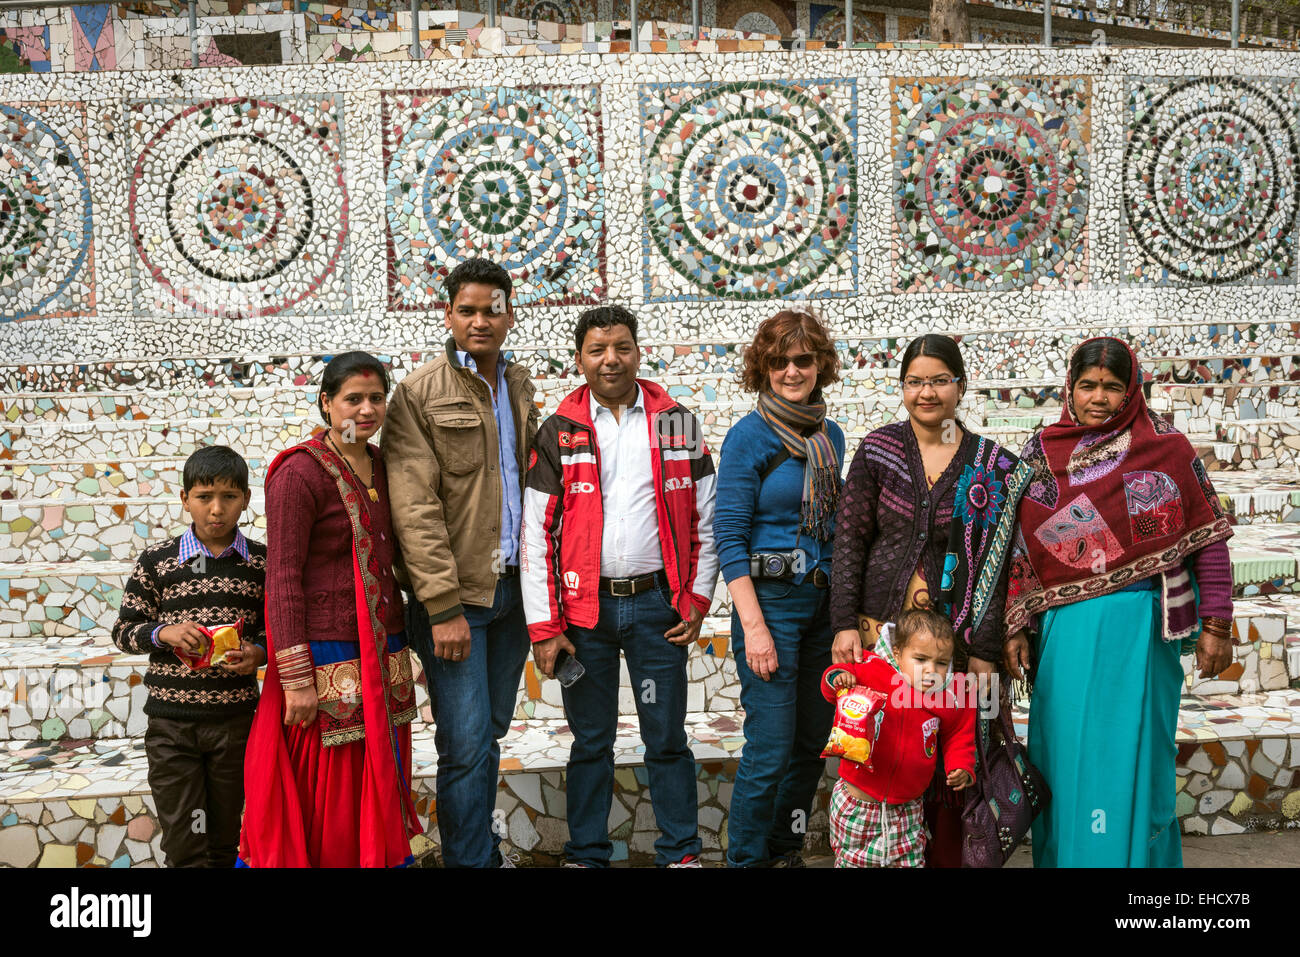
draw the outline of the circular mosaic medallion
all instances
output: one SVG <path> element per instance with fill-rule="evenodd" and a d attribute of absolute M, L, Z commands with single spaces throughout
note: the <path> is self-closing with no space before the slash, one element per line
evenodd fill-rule
<path fill-rule="evenodd" d="M 736 83 L 693 97 L 670 113 L 647 152 L 645 218 L 651 240 L 674 270 L 709 294 L 728 298 L 753 299 L 785 296 L 812 284 L 852 244 L 858 200 L 852 147 L 846 130 L 810 95 L 793 87 L 770 83 Z"/>
<path fill-rule="evenodd" d="M 466 259 L 486 255 L 502 265 L 519 284 L 514 296 L 516 304 L 586 301 L 580 293 L 598 294 L 603 282 L 587 288 L 600 273 L 604 216 L 597 146 L 574 114 L 579 109 L 597 113 L 594 91 L 587 91 L 588 102 L 569 103 L 564 90 L 541 88 L 482 88 L 421 92 L 389 108 L 402 133 L 390 153 L 387 182 L 389 227 L 395 275 L 405 283 L 394 287 L 393 308 L 430 306 L 442 296 L 441 281 L 453 267 Z"/>
<path fill-rule="evenodd" d="M 92 242 L 91 202 L 88 184 L 81 166 L 65 139 L 42 120 L 25 111 L 0 104 L 0 252 L 0 320 L 67 314 L 81 297 L 76 294 L 85 283 Z"/>
<path fill-rule="evenodd" d="M 307 118 L 280 103 L 240 98 L 202 102 L 169 115 L 139 154 L 131 183 L 130 220 L 135 250 L 153 278 L 167 294 L 204 313 L 228 316 L 273 315 L 318 294 L 328 279 L 336 283 L 347 230 L 348 204 L 335 127 Z"/>
<path fill-rule="evenodd" d="M 595 0 L 506 0 L 502 10 L 502 15 L 521 19 L 563 23 L 583 23 L 595 21 L 598 17 Z"/>
<path fill-rule="evenodd" d="M 821 16 L 813 26 L 810 39 L 822 41 L 832 41 L 843 42 L 845 38 L 845 20 L 842 10 L 834 10 Z M 884 37 L 877 25 L 861 12 L 855 10 L 854 25 L 854 43 L 884 43 Z"/>
<path fill-rule="evenodd" d="M 1042 89 L 1009 81 L 976 80 L 938 89 L 900 122 L 896 150 L 898 174 L 894 200 L 899 239 L 905 249 L 900 261 L 898 284 L 901 289 L 932 288 L 1007 289 L 1045 281 L 1071 282 L 1080 279 L 1086 233 L 1088 164 L 1084 145 L 1062 107 Z M 900 102 L 912 103 L 911 89 L 900 92 Z"/>
<path fill-rule="evenodd" d="M 1262 85 L 1232 78 L 1199 78 L 1175 83 L 1155 97 L 1149 85 L 1133 89 L 1129 100 L 1135 112 L 1124 157 L 1123 204 L 1129 227 L 1129 271 L 1134 277 L 1214 283 L 1279 280 L 1289 276 L 1294 255 L 1300 161 L 1292 109 Z"/>

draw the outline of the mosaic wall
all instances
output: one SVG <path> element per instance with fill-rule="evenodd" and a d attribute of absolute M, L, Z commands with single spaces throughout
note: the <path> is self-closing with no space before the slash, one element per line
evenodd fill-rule
<path fill-rule="evenodd" d="M 882 73 L 887 55 L 872 51 L 717 56 L 661 82 L 631 61 L 510 57 L 511 83 L 502 85 L 497 61 L 352 65 L 329 79 L 297 67 L 221 72 L 4 79 L 1 147 L 13 173 L 0 186 L 0 348 L 17 358 L 50 358 L 115 347 L 140 357 L 239 347 L 308 350 L 346 343 L 419 348 L 436 336 L 441 280 L 455 261 L 486 251 L 502 260 L 519 283 L 520 342 L 538 349 L 567 341 L 567 324 L 582 305 L 614 298 L 644 309 L 650 341 L 691 341 L 703 334 L 730 348 L 779 300 L 814 299 L 841 337 L 904 336 L 919 328 L 1008 331 L 1057 324 L 1102 327 L 1118 309 L 1164 328 L 1172 321 L 1231 322 L 1244 315 L 1286 316 L 1296 297 L 1298 81 L 1281 77 L 1281 54 L 1178 54 L 1184 70 L 1235 62 L 1233 78 L 1159 75 L 1148 55 L 1058 51 L 1050 56 L 1011 50 L 983 55 L 990 69 L 963 75 L 970 51 L 911 52 L 906 73 Z M 998 349 L 1006 379 L 1027 377 L 1026 356 Z"/>
<path fill-rule="evenodd" d="M 834 329 L 845 378 L 829 400 L 851 443 L 899 413 L 895 357 L 911 335 L 932 330 L 961 334 L 971 382 L 961 413 L 969 425 L 1016 448 L 1058 411 L 1069 352 L 1099 330 L 1127 336 L 1152 376 L 1150 404 L 1195 441 L 1237 526 L 1231 555 L 1238 603 L 1235 661 L 1217 680 L 1188 679 L 1197 704 L 1180 717 L 1179 811 L 1186 829 L 1215 833 L 1300 819 L 1300 734 L 1290 682 L 1300 675 L 1300 356 L 1297 319 L 1295 145 L 1300 138 L 1294 58 L 1272 53 L 975 50 L 845 51 L 460 57 L 414 62 L 0 77 L 0 392 L 0 467 L 0 780 L 0 864 L 136 866 L 157 860 L 157 830 L 143 773 L 141 659 L 116 654 L 106 639 L 134 555 L 182 526 L 177 496 L 182 460 L 201 444 L 231 444 L 253 467 L 249 535 L 264 536 L 263 473 L 272 456 L 319 426 L 312 401 L 326 357 L 342 347 L 370 348 L 401 377 L 429 359 L 443 339 L 439 282 L 453 262 L 479 251 L 503 260 L 517 281 L 516 355 L 531 367 L 546 411 L 574 385 L 570 329 L 587 302 L 628 302 L 641 318 L 644 372 L 696 410 L 712 448 L 750 404 L 734 380 L 754 324 L 791 302 L 812 303 Z M 555 685 L 526 670 L 498 804 L 515 845 L 545 862 L 562 843 L 564 726 Z M 741 735 L 724 591 L 689 662 L 692 746 L 699 760 L 700 821 L 711 857 L 727 845 L 725 815 Z M 620 728 L 618 797 L 611 821 L 621 854 L 638 861 L 654 836 L 633 726 Z M 435 816 L 431 743 L 422 726 L 415 788 L 423 815 Z M 764 5 L 734 3 L 728 13 L 755 20 Z"/>

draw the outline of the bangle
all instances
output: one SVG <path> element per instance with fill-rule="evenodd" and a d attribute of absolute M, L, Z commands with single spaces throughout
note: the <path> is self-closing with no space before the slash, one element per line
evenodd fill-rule
<path fill-rule="evenodd" d="M 282 688 L 286 690 L 298 690 L 315 684 L 314 662 L 312 658 L 309 645 L 302 644 L 276 651 L 276 663 Z"/>

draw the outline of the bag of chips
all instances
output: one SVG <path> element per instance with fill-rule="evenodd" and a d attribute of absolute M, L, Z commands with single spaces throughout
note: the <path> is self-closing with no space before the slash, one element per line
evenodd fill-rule
<path fill-rule="evenodd" d="M 871 770 L 871 759 L 884 715 L 884 708 L 888 695 L 859 685 L 838 690 L 833 724 L 828 742 L 822 753 L 821 757 L 841 757 L 862 764 L 866 769 Z"/>
<path fill-rule="evenodd" d="M 243 620 L 241 619 L 232 624 L 209 627 L 199 626 L 199 630 L 205 635 L 207 639 L 197 653 L 188 651 L 178 647 L 173 649 L 178 657 L 193 670 L 200 670 L 210 668 L 225 662 L 228 651 L 237 650 L 241 647 L 243 627 Z"/>

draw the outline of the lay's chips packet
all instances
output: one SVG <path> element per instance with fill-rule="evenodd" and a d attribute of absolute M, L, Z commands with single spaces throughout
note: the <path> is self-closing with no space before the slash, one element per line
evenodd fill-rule
<path fill-rule="evenodd" d="M 887 695 L 863 686 L 859 685 L 838 690 L 833 724 L 827 745 L 822 752 L 822 757 L 842 757 L 871 768 L 871 759 L 883 719 Z"/>

